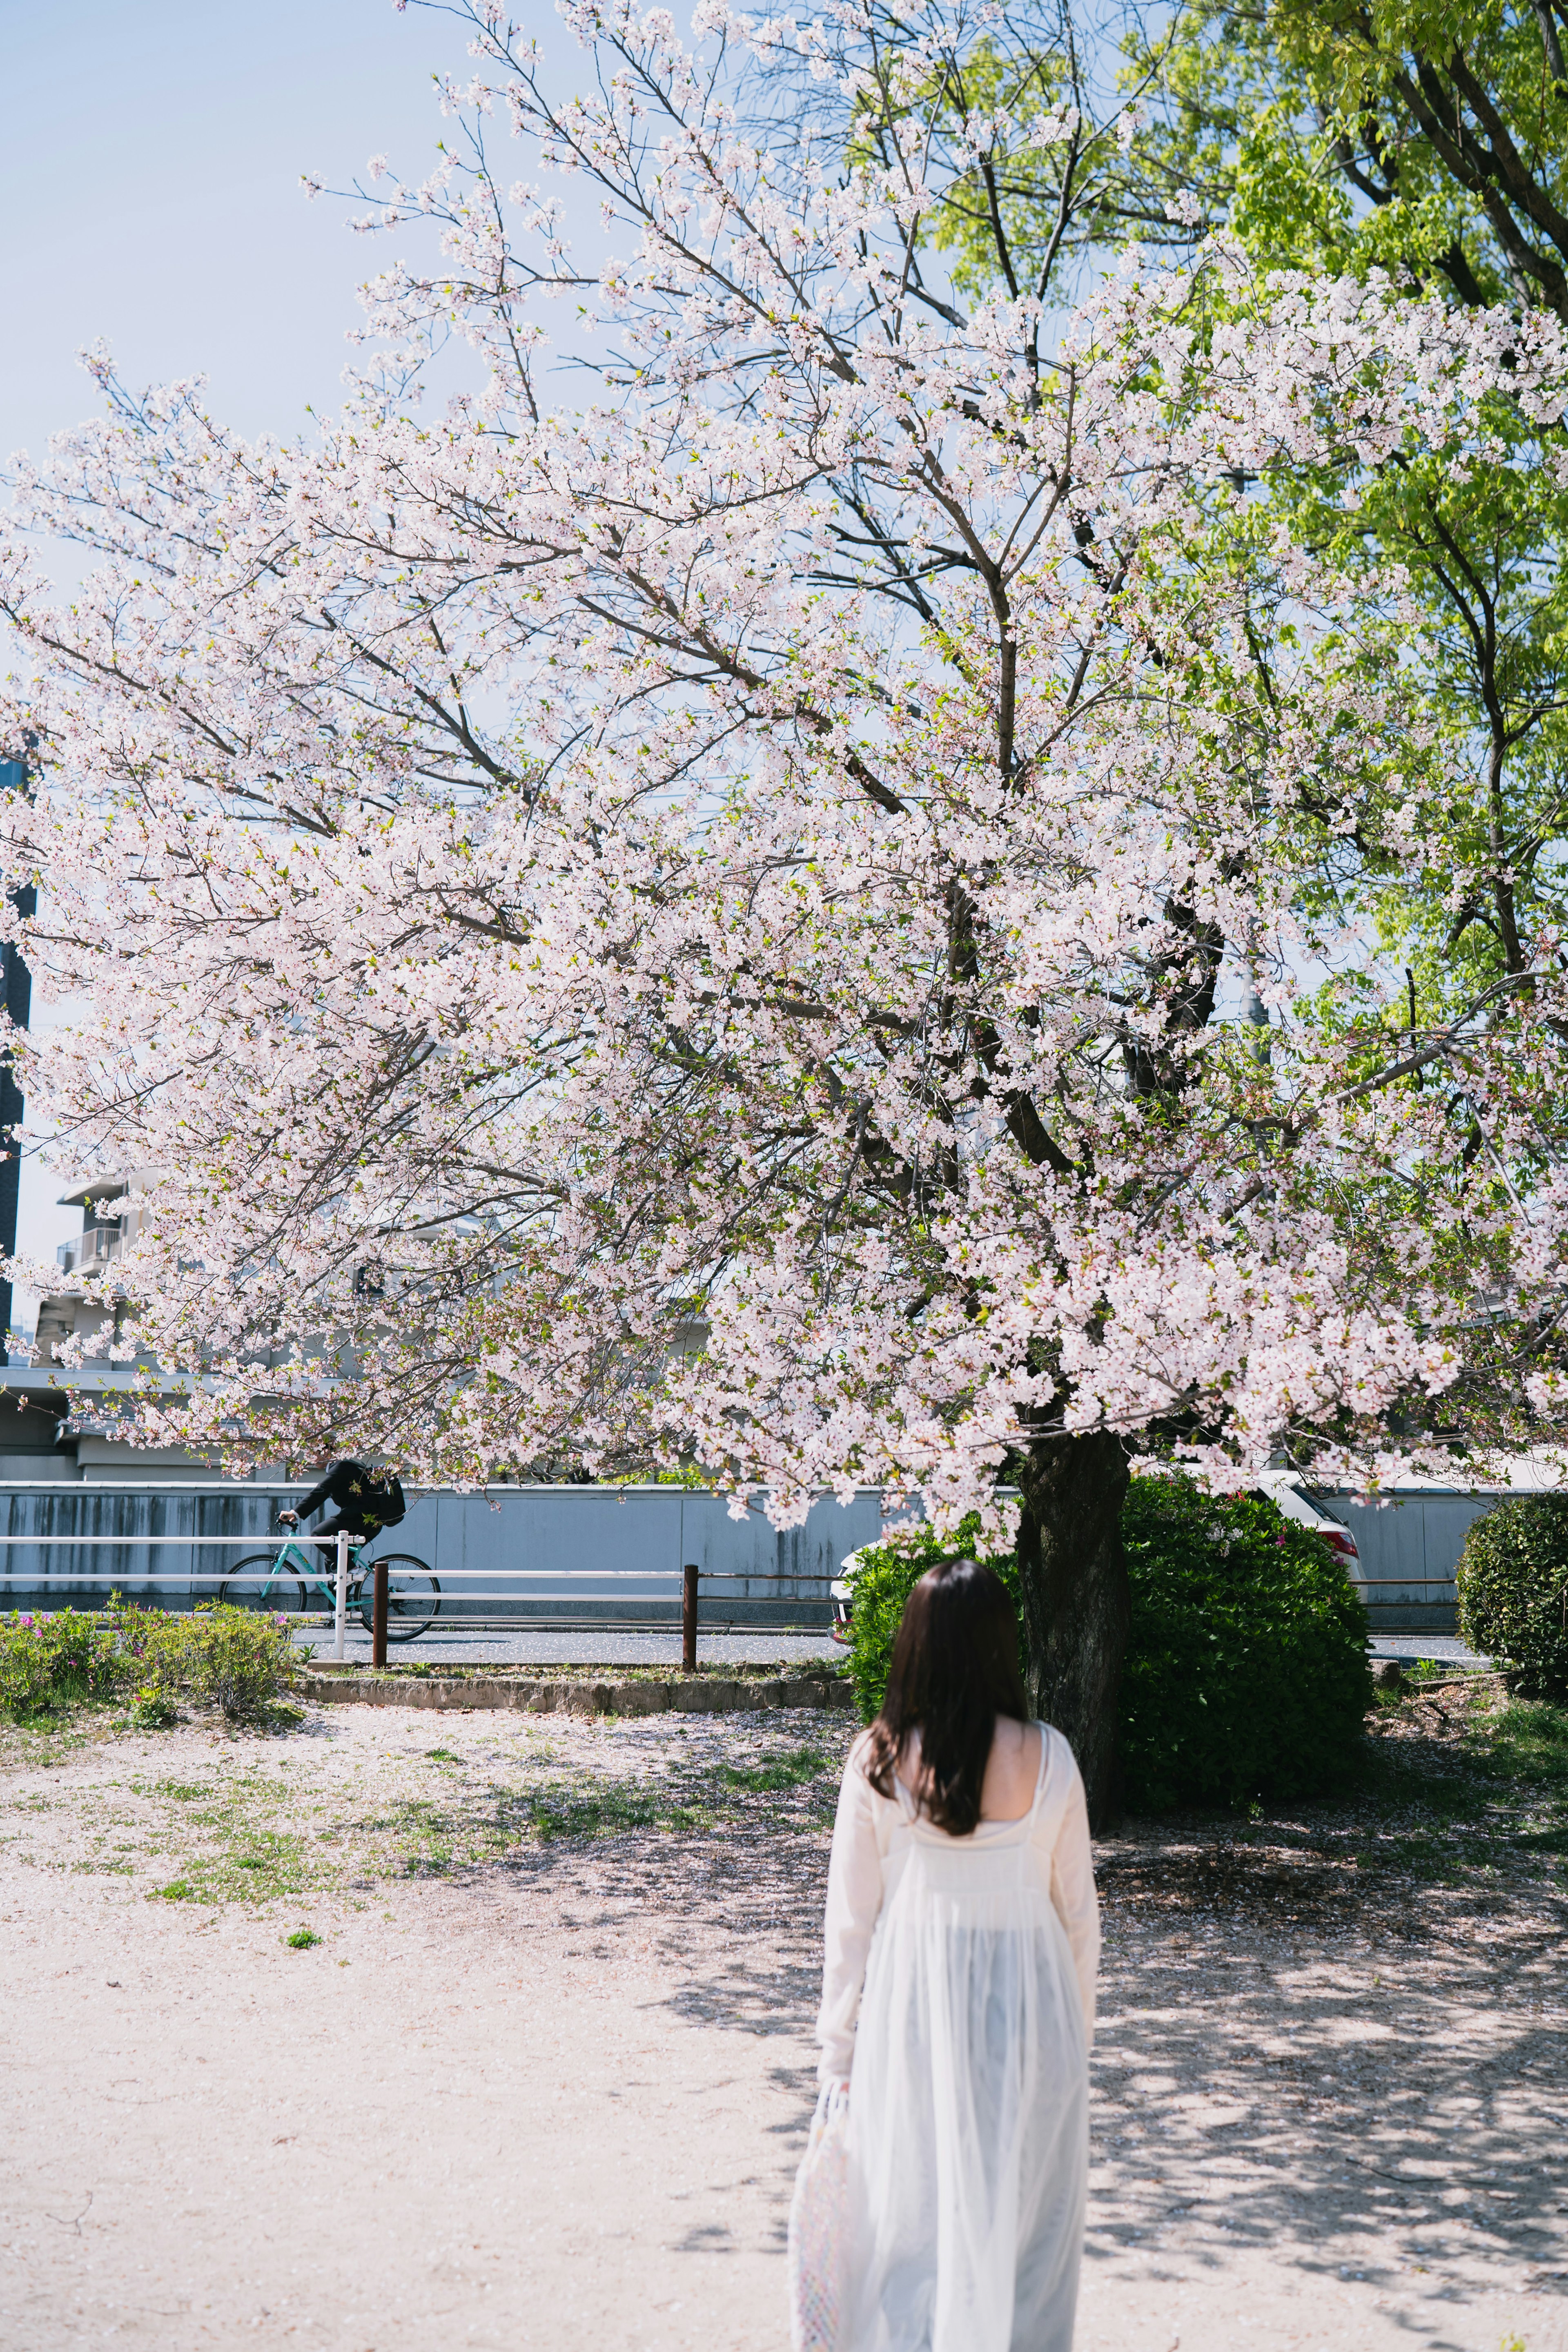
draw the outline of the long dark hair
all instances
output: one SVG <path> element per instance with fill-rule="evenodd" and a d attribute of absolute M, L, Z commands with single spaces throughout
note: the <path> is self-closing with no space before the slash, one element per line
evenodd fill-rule
<path fill-rule="evenodd" d="M 998 1716 L 1027 1720 L 1029 1712 L 1019 1664 L 1018 1627 L 1011 1599 L 995 1571 L 968 1559 L 940 1563 L 920 1579 L 908 1598 L 894 1645 L 883 1706 L 872 1726 L 862 1769 L 873 1789 L 891 1798 L 899 1758 L 909 1733 L 918 1727 L 921 1736 L 922 1803 L 932 1823 L 955 1835 L 968 1835 L 979 1822 L 983 1782 Z"/>

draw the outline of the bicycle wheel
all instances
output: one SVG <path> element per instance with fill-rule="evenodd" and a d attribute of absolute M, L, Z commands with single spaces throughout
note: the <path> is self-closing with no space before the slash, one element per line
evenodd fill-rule
<path fill-rule="evenodd" d="M 419 1637 L 437 1617 L 440 1610 L 440 1586 L 426 1563 L 408 1555 L 388 1555 L 385 1560 L 388 1577 L 387 1637 L 390 1642 L 406 1642 Z M 373 1634 L 374 1576 L 375 1562 L 366 1562 L 361 1608 L 362 1624 Z"/>
<path fill-rule="evenodd" d="M 217 1590 L 219 1603 L 288 1615 L 302 1614 L 307 1604 L 303 1580 L 287 1568 L 277 1570 L 273 1553 L 260 1553 L 241 1559 Z"/>

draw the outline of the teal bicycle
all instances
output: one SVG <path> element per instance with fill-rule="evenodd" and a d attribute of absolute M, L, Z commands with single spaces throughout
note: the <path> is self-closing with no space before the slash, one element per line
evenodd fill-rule
<path fill-rule="evenodd" d="M 322 1570 L 306 1549 L 310 1539 L 285 1535 L 276 1553 L 259 1552 L 240 1559 L 217 1589 L 217 1600 L 222 1603 L 287 1615 L 302 1615 L 319 1607 L 336 1615 L 336 1570 Z M 440 1614 L 441 1592 L 438 1580 L 426 1563 L 410 1555 L 386 1554 L 383 1562 L 363 1562 L 354 1558 L 368 1538 L 351 1541 L 346 1605 L 359 1611 L 365 1629 L 373 1633 L 375 1568 L 384 1563 L 387 1573 L 387 1641 L 410 1642 L 426 1631 Z"/>

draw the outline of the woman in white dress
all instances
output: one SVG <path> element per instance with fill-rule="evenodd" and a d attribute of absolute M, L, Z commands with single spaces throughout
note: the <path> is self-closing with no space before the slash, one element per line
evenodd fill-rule
<path fill-rule="evenodd" d="M 939 1565 L 920 1580 L 905 1607 L 881 1714 L 850 1752 L 840 1799 L 829 1870 L 820 2080 L 848 2084 L 849 2263 L 840 2352 L 1069 2352 L 1073 2330 L 1087 2169 L 1087 2052 L 1092 2030 L 1099 1928 L 1083 1787 L 1066 1738 L 1047 1725 L 1027 1722 L 1013 1607 L 998 1578 L 970 1560 Z"/>

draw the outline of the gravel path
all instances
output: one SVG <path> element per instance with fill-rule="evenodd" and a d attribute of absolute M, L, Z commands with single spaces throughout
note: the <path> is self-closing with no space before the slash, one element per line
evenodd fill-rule
<path fill-rule="evenodd" d="M 431 2352 L 437 2346 L 784 2352 L 782 2221 L 812 2094 L 810 2041 L 826 1837 L 847 1725 L 813 1714 L 593 1721 L 340 1709 L 313 1714 L 292 1736 L 233 1738 L 198 1726 L 138 1738 L 4 1736 L 0 1923 L 10 2057 L 0 2092 L 0 2344 L 19 2348 L 319 2345 L 345 2352 Z M 1396 2346 L 1439 2352 L 1568 2351 L 1562 1879 L 1552 1853 L 1475 1859 L 1473 1822 L 1445 1829 L 1389 1801 L 1376 1821 L 1333 1813 L 1124 1836 L 1100 1850 L 1107 1937 L 1096 2080 L 1094 2167 L 1079 2352 Z"/>

